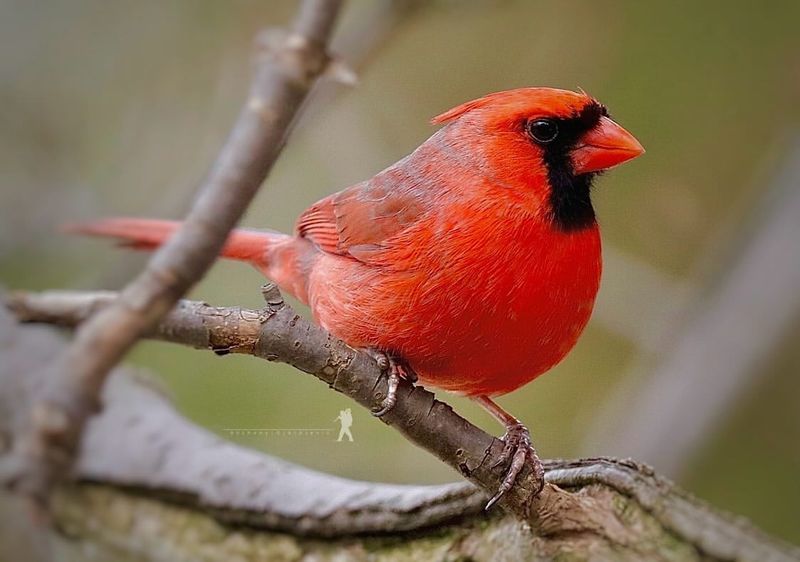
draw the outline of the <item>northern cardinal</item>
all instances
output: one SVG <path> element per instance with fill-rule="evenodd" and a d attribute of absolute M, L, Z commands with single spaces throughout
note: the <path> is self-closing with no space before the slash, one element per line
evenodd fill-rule
<path fill-rule="evenodd" d="M 381 416 L 394 405 L 399 377 L 472 397 L 506 427 L 501 463 L 509 463 L 505 478 L 487 509 L 511 488 L 526 459 L 530 459 L 543 486 L 543 471 L 526 427 L 489 398 L 511 392 L 553 367 L 571 350 L 590 318 L 601 277 L 601 240 L 589 192 L 597 173 L 643 154 L 640 142 L 610 118 L 605 107 L 585 93 L 546 88 L 523 88 L 491 94 L 458 106 L 432 119 L 441 128 L 408 156 L 369 179 L 318 201 L 298 217 L 295 235 L 264 231 L 234 230 L 221 256 L 248 262 L 283 289 L 309 305 L 317 322 L 353 347 L 369 349 L 389 373 L 390 390 L 376 414 Z M 135 248 L 153 249 L 165 242 L 179 226 L 178 222 L 129 218 L 113 218 L 74 227 L 81 233 L 119 238 Z"/>

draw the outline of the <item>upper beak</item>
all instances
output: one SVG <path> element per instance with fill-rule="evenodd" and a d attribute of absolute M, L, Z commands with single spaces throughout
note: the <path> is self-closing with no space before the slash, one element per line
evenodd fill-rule
<path fill-rule="evenodd" d="M 578 175 L 607 169 L 639 156 L 646 151 L 635 137 L 608 117 L 602 116 L 599 124 L 581 138 L 577 147 L 571 151 L 571 156 L 574 172 Z"/>

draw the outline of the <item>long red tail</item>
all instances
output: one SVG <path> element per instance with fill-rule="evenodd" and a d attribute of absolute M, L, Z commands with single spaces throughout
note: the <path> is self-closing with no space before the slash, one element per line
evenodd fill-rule
<path fill-rule="evenodd" d="M 306 250 L 310 248 L 306 241 L 277 232 L 236 229 L 229 236 L 220 254 L 222 257 L 250 263 L 280 286 L 304 301 L 307 301 L 306 289 L 309 261 L 298 255 L 300 250 Z M 68 225 L 63 229 L 68 232 L 94 236 L 115 238 L 124 246 L 142 250 L 153 250 L 165 243 L 175 232 L 181 223 L 176 221 L 134 218 L 110 218 L 86 223 Z"/>

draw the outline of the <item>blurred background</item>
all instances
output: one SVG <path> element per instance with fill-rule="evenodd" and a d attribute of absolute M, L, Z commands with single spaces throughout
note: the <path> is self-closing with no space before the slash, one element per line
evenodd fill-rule
<path fill-rule="evenodd" d="M 329 83 L 319 90 L 244 222 L 248 226 L 290 230 L 295 217 L 316 199 L 370 176 L 412 150 L 432 133 L 429 118 L 457 104 L 492 91 L 534 85 L 584 89 L 608 105 L 615 118 L 641 140 L 648 154 L 599 180 L 594 196 L 604 235 L 606 266 L 602 292 L 591 324 L 574 352 L 548 375 L 498 401 L 528 424 L 542 457 L 620 455 L 644 460 L 712 504 L 748 516 L 769 532 L 800 543 L 800 209 L 800 2 L 694 2 L 376 1 L 349 3 L 335 46 L 361 77 L 353 89 Z M 182 217 L 241 105 L 249 80 L 252 38 L 262 26 L 283 24 L 293 13 L 294 2 L 192 0 L 109 2 L 102 0 L 0 1 L 0 283 L 13 288 L 118 288 L 140 269 L 146 256 L 116 249 L 106 242 L 58 235 L 58 223 L 111 215 Z M 429 484 L 458 479 L 454 473 L 361 409 L 353 408 L 352 442 L 336 442 L 339 411 L 353 404 L 307 375 L 251 358 L 208 354 L 159 343 L 141 343 L 128 360 L 162 379 L 183 414 L 222 436 L 305 465 L 354 479 Z M 260 306 L 260 275 L 241 264 L 219 263 L 190 295 L 218 305 Z M 465 399 L 443 396 L 462 414 L 496 435 L 501 428 Z M 242 436 L 241 429 L 271 430 Z"/>

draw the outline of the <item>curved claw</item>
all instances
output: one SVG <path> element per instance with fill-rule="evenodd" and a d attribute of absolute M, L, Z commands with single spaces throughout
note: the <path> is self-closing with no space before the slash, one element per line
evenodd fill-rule
<path fill-rule="evenodd" d="M 387 393 L 378 410 L 372 412 L 373 416 L 378 417 L 382 417 L 394 407 L 397 401 L 397 391 L 401 377 L 412 383 L 417 382 L 417 374 L 402 360 L 394 357 L 382 351 L 374 349 L 366 349 L 367 352 L 377 363 L 382 372 L 388 371 L 388 386 Z"/>
<path fill-rule="evenodd" d="M 544 485 L 544 470 L 541 462 L 531 443 L 530 435 L 526 427 L 521 424 L 517 423 L 507 426 L 506 434 L 502 437 L 505 445 L 498 461 L 491 466 L 494 468 L 511 461 L 502 482 L 494 496 L 488 501 L 484 509 L 488 510 L 500 500 L 505 493 L 512 489 L 518 476 L 525 464 L 526 460 L 530 460 L 533 466 L 534 473 L 539 485 L 532 497 L 538 496 Z"/>
<path fill-rule="evenodd" d="M 388 356 L 384 353 L 378 353 L 372 357 L 376 360 L 376 361 L 381 371 L 385 372 L 389 370 L 391 366 L 391 362 Z"/>
<path fill-rule="evenodd" d="M 388 376 L 388 387 L 387 394 L 382 402 L 380 410 L 372 411 L 372 415 L 376 417 L 381 417 L 390 411 L 395 406 L 397 399 L 396 391 L 399 385 L 399 376 L 393 369 Z"/>

